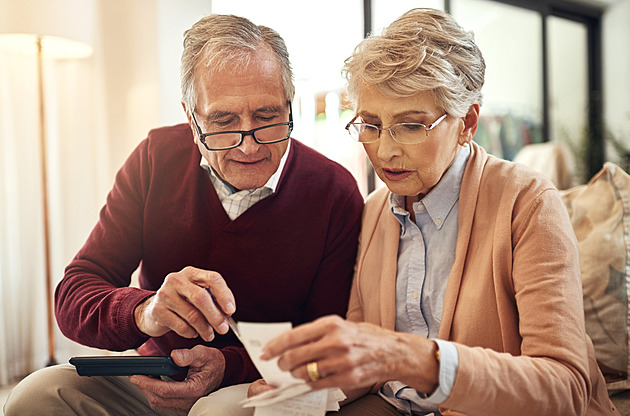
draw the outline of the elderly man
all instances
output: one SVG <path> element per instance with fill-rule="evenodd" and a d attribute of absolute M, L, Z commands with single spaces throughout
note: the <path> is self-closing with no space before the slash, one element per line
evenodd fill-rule
<path fill-rule="evenodd" d="M 73 366 L 61 365 L 34 372 L 15 388 L 5 407 L 6 415 L 186 414 L 196 400 L 222 387 L 256 380 L 259 376 L 248 355 L 229 330 L 222 311 L 238 320 L 265 322 L 290 321 L 295 325 L 329 314 L 345 315 L 353 268 L 363 200 L 352 176 L 342 167 L 292 138 L 292 73 L 284 40 L 274 31 L 236 16 L 211 15 L 200 20 L 185 33 L 182 60 L 182 102 L 189 124 L 155 129 L 134 151 L 119 172 L 97 224 L 82 249 L 69 264 L 56 292 L 56 317 L 62 331 L 67 337 L 88 346 L 117 351 L 136 349 L 143 355 L 170 355 L 176 364 L 190 367 L 183 381 L 166 381 L 145 376 L 120 377 L 78 377 Z M 140 265 L 139 288 L 130 286 L 132 272 Z"/>

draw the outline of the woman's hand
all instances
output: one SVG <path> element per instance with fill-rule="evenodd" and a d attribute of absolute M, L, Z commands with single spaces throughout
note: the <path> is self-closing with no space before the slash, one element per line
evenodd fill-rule
<path fill-rule="evenodd" d="M 260 379 L 250 384 L 247 395 L 248 398 L 258 395 L 267 391 L 276 389 L 277 387 L 266 383 L 265 379 Z"/>
<path fill-rule="evenodd" d="M 174 350 L 170 355 L 178 366 L 188 366 L 189 368 L 186 380 L 180 382 L 174 381 L 167 381 L 147 376 L 135 375 L 130 377 L 130 381 L 136 385 L 144 394 L 153 409 L 165 411 L 174 411 L 179 413 L 186 414 L 198 399 L 205 396 L 215 390 L 220 384 L 223 379 L 225 368 L 225 359 L 219 350 L 201 345 L 197 345 L 191 349 Z"/>
<path fill-rule="evenodd" d="M 296 377 L 304 379 L 315 389 L 338 387 L 345 391 L 352 391 L 381 384 L 388 380 L 398 380 L 422 392 L 432 393 L 438 385 L 439 366 L 436 358 L 437 344 L 426 338 L 410 334 L 394 332 L 368 323 L 353 323 L 336 316 L 328 316 L 295 328 L 270 341 L 265 347 L 261 358 L 268 359 L 279 357 L 278 365 L 282 369 L 290 372 Z M 316 362 L 316 367 L 319 377 L 314 379 L 308 375 L 307 364 Z"/>

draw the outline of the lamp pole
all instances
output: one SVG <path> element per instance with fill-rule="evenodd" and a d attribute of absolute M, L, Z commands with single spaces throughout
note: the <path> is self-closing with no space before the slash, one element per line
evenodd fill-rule
<path fill-rule="evenodd" d="M 57 364 L 55 356 L 55 341 L 53 311 L 51 262 L 50 250 L 49 211 L 48 202 L 47 153 L 46 126 L 44 93 L 42 36 L 36 36 L 37 54 L 37 67 L 38 89 L 41 160 L 42 180 L 43 217 L 44 239 L 45 274 L 46 280 L 45 288 L 47 315 L 48 346 L 49 360 L 47 364 L 49 366 Z"/>

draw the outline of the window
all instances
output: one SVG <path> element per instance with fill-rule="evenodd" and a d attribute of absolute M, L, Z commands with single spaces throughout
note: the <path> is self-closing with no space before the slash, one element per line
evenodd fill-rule
<path fill-rule="evenodd" d="M 344 100 L 345 83 L 340 74 L 343 62 L 367 32 L 379 30 L 413 7 L 429 7 L 449 11 L 465 29 L 472 30 L 486 60 L 487 68 L 480 127 L 474 140 L 496 156 L 512 159 L 525 144 L 554 140 L 565 141 L 580 155 L 589 155 L 583 176 L 590 177 L 603 165 L 603 142 L 592 138 L 584 144 L 586 126 L 597 126 L 596 120 L 601 120 L 601 90 L 599 30 L 600 11 L 582 5 L 556 0 L 539 1 L 517 0 L 427 0 L 420 3 L 415 0 L 352 0 L 348 1 L 324 0 L 303 3 L 297 8 L 290 2 L 281 2 L 272 10 L 267 3 L 251 0 L 235 2 L 229 0 L 212 0 L 212 13 L 237 13 L 275 29 L 285 38 L 296 75 L 295 124 L 294 136 L 345 166 L 354 174 L 364 195 L 382 184 L 374 176 L 361 146 L 349 139 L 343 127 L 354 113 Z M 279 12 L 278 7 L 290 8 L 290 14 Z"/>
<path fill-rule="evenodd" d="M 296 95 L 293 105 L 295 126 L 292 136 L 314 148 L 343 165 L 353 173 L 363 194 L 367 194 L 367 165 L 362 147 L 348 137 L 344 127 L 354 113 L 344 101 L 345 82 L 341 75 L 341 69 L 344 61 L 363 38 L 363 2 L 359 0 L 324 0 L 302 3 L 284 2 L 278 6 L 289 10 L 280 10 L 276 7 L 270 8 L 268 3 L 255 0 L 244 0 L 237 2 L 230 0 L 212 0 L 212 13 L 232 13 L 249 18 L 256 24 L 266 25 L 276 30 L 285 39 L 295 75 Z"/>
<path fill-rule="evenodd" d="M 487 65 L 480 124 L 475 141 L 491 153 L 507 159 L 512 159 L 523 145 L 544 141 L 542 136 L 543 108 L 542 20 L 537 12 L 513 6 L 485 0 L 457 0 L 451 2 L 453 16 L 463 27 L 474 32 L 476 41 L 482 52 Z"/>
<path fill-rule="evenodd" d="M 550 16 L 547 20 L 548 29 L 547 46 L 549 61 L 549 94 L 550 140 L 562 141 L 568 143 L 577 153 L 583 144 L 588 118 L 588 97 L 587 28 L 581 23 L 558 17 Z"/>

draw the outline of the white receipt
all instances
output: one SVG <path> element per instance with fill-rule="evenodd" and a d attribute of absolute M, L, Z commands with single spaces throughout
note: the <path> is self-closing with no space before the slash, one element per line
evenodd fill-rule
<path fill-rule="evenodd" d="M 291 322 L 273 323 L 257 323 L 239 322 L 237 325 L 240 340 L 243 344 L 256 367 L 263 378 L 269 384 L 280 387 L 291 384 L 300 383 L 304 383 L 304 380 L 295 378 L 288 372 L 281 370 L 277 364 L 277 358 L 269 361 L 264 361 L 259 358 L 261 356 L 263 348 L 268 342 L 292 328 Z"/>
<path fill-rule="evenodd" d="M 264 380 L 277 388 L 248 399 L 242 402 L 243 407 L 255 407 L 255 416 L 289 415 L 308 416 L 323 416 L 326 412 L 339 410 L 339 401 L 346 399 L 341 389 L 330 389 L 314 391 L 306 384 L 304 380 L 293 377 L 290 372 L 281 370 L 277 364 L 277 359 L 264 361 L 259 358 L 265 345 L 270 341 L 284 332 L 292 328 L 291 323 L 257 323 L 239 322 L 235 332 Z"/>
<path fill-rule="evenodd" d="M 311 391 L 287 400 L 284 400 L 274 404 L 263 406 L 258 405 L 255 407 L 254 416 L 321 416 L 325 415 L 328 396 L 328 390 L 319 390 L 317 391 Z"/>

